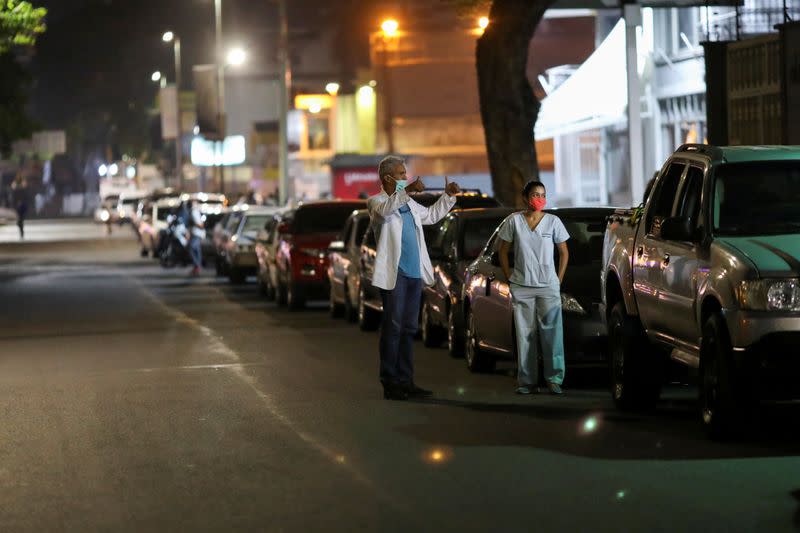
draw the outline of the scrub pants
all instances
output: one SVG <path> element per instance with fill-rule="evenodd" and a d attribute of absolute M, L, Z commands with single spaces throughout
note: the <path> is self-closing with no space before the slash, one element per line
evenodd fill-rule
<path fill-rule="evenodd" d="M 511 284 L 513 310 L 518 352 L 518 382 L 520 386 L 538 386 L 538 367 L 539 345 L 541 344 L 544 373 L 546 383 L 562 384 L 565 372 L 561 299 L 559 285 L 539 288 Z"/>

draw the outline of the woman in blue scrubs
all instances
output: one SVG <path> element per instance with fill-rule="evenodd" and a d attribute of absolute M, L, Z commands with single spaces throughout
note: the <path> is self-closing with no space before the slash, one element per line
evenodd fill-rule
<path fill-rule="evenodd" d="M 529 181 L 522 191 L 527 209 L 510 215 L 503 223 L 498 235 L 501 240 L 499 255 L 501 267 L 509 282 L 511 291 L 518 352 L 518 394 L 530 394 L 538 391 L 538 366 L 539 344 L 541 344 L 545 380 L 550 393 L 560 395 L 565 371 L 560 286 L 565 274 L 569 256 L 566 242 L 570 236 L 560 219 L 555 215 L 543 212 L 546 202 L 546 187 L 539 181 Z M 514 245 L 514 270 L 509 266 L 509 249 Z M 559 255 L 559 267 L 556 273 L 553 250 L 557 248 Z"/>

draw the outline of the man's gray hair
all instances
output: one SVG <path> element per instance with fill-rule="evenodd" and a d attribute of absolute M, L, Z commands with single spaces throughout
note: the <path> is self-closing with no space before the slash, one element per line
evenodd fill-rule
<path fill-rule="evenodd" d="M 400 157 L 392 155 L 389 155 L 383 158 L 379 164 L 378 172 L 381 179 L 385 176 L 393 173 L 395 166 L 404 164 L 404 160 Z"/>

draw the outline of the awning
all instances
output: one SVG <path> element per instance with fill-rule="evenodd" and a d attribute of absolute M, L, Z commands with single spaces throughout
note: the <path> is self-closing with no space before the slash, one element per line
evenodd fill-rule
<path fill-rule="evenodd" d="M 561 135 L 609 126 L 626 121 L 627 98 L 626 50 L 625 45 L 625 21 L 620 19 L 608 36 L 585 62 L 565 81 L 543 100 L 535 128 L 535 139 L 546 139 Z"/>

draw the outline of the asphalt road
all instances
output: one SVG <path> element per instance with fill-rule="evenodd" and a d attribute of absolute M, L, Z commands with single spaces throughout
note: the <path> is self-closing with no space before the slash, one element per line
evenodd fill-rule
<path fill-rule="evenodd" d="M 670 387 L 656 415 L 617 414 L 597 377 L 569 370 L 567 396 L 515 397 L 512 365 L 501 365 L 494 375 L 474 375 L 443 351 L 416 346 L 418 383 L 437 391 L 432 401 L 384 402 L 377 380 L 377 336 L 328 317 L 324 304 L 301 313 L 290 313 L 260 299 L 253 285 L 235 287 L 207 272 L 194 280 L 183 270 L 164 270 L 139 255 L 130 236 L 0 246 L 0 531 L 95 531 L 252 530 L 267 531 L 791 531 L 800 525 L 800 473 L 797 408 L 769 410 L 740 443 L 711 443 L 700 433 L 688 387 Z"/>

